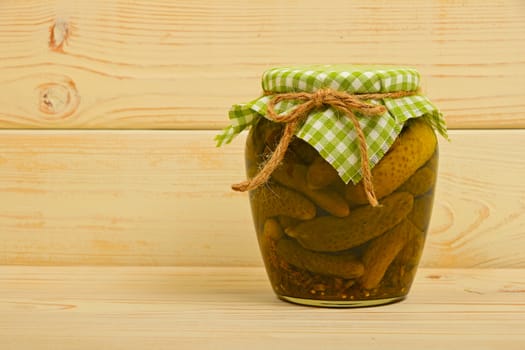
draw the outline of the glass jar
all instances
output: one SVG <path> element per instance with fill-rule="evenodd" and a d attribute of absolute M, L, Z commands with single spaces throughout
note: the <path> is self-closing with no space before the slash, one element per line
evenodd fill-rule
<path fill-rule="evenodd" d="M 356 66 L 340 66 L 284 67 L 271 69 L 264 73 L 262 80 L 264 94 L 251 102 L 232 106 L 229 114 L 232 124 L 216 137 L 219 146 L 230 141 L 243 130 L 251 128 L 246 142 L 245 157 L 248 180 L 232 186 L 235 190 L 248 191 L 257 238 L 271 285 L 279 298 L 299 304 L 334 307 L 372 306 L 402 300 L 409 292 L 422 252 L 432 209 L 438 162 L 438 146 L 435 131 L 448 138 L 442 113 L 419 91 L 419 74 L 413 68 Z"/>
<path fill-rule="evenodd" d="M 266 184 L 250 192 L 250 200 L 255 227 L 260 248 L 270 282 L 278 298 L 305 305 L 341 307 L 378 305 L 401 300 L 407 295 L 413 281 L 423 248 L 432 209 L 438 162 L 438 151 L 436 137 L 431 127 L 424 120 L 415 119 L 407 123 L 394 144 L 372 171 L 374 186 L 381 206 L 373 207 L 368 203 L 361 183 L 346 185 L 331 166 L 324 160 L 314 148 L 301 139 L 294 137 L 279 168 L 274 171 Z M 272 153 L 282 133 L 282 125 L 261 118 L 251 130 L 247 139 L 245 152 L 247 175 L 253 177 Z"/>

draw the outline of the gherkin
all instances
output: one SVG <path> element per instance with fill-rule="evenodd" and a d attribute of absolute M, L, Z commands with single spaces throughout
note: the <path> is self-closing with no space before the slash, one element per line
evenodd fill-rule
<path fill-rule="evenodd" d="M 339 176 L 337 172 L 325 159 L 318 155 L 313 162 L 308 168 L 306 176 L 307 186 L 312 189 L 321 189 L 329 185 L 335 181 L 340 180 Z"/>
<path fill-rule="evenodd" d="M 406 192 L 396 192 L 384 199 L 379 207 L 364 206 L 354 209 L 347 217 L 341 218 L 330 216 L 317 217 L 314 219 L 303 222 L 294 227 L 285 228 L 285 232 L 290 236 L 296 238 L 301 245 L 306 248 L 315 251 L 332 252 L 346 250 L 360 245 L 380 235 L 396 225 L 412 210 L 413 204 L 413 196 Z"/>
<path fill-rule="evenodd" d="M 297 192 L 277 184 L 273 184 L 270 186 L 268 185 L 259 187 L 259 188 L 250 192 L 253 216 L 259 231 L 266 219 L 274 216 L 283 215 L 298 219 L 305 220 L 312 219 L 316 214 L 316 207 L 310 200 Z"/>
<path fill-rule="evenodd" d="M 366 289 L 371 289 L 376 287 L 381 281 L 385 273 L 392 262 L 405 246 L 408 242 L 421 233 L 419 229 L 413 225 L 410 221 L 405 219 L 398 225 L 393 228 L 383 235 L 373 240 L 366 248 L 362 258 L 365 268 L 366 273 L 360 278 L 360 284 Z"/>
<path fill-rule="evenodd" d="M 404 192 L 410 192 L 416 197 L 424 194 L 431 190 L 434 186 L 436 181 L 437 173 L 437 152 L 434 152 L 434 154 L 431 158 L 424 166 L 419 169 L 404 183 L 399 187 L 397 191 Z"/>
<path fill-rule="evenodd" d="M 287 164 L 283 164 L 273 172 L 272 177 L 274 180 L 283 185 L 299 192 L 307 197 L 311 200 L 318 206 L 332 215 L 339 217 L 346 217 L 349 213 L 349 207 L 343 196 L 334 190 L 330 189 L 316 190 L 312 189 L 308 186 L 306 178 L 307 170 L 306 166 L 296 163 L 289 163 Z"/>
<path fill-rule="evenodd" d="M 413 207 L 412 211 L 407 215 L 408 219 L 422 231 L 425 232 L 429 223 L 433 205 L 433 199 L 434 193 L 430 191 L 428 194 L 415 198 Z"/>
<path fill-rule="evenodd" d="M 315 273 L 340 277 L 347 279 L 360 277 L 364 272 L 363 264 L 357 259 L 355 255 L 350 253 L 340 254 L 329 254 L 310 251 L 303 248 L 296 242 L 290 239 L 280 239 L 276 245 L 276 252 L 286 262 L 297 267 L 302 268 Z"/>
<path fill-rule="evenodd" d="M 435 153 L 437 142 L 433 129 L 423 120 L 416 119 L 408 123 L 408 125 L 401 133 L 390 149 L 376 166 L 372 170 L 372 176 L 375 194 L 380 199 L 388 195 L 394 191 L 400 186 Z M 362 181 L 356 185 L 351 183 L 347 185 L 346 192 L 346 199 L 353 204 L 364 204 L 368 203 L 368 199 L 365 193 Z"/>

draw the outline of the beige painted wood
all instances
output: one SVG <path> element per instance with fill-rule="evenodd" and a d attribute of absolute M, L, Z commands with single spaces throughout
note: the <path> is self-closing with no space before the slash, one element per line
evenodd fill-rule
<path fill-rule="evenodd" d="M 226 113 L 231 104 L 250 100 L 260 93 L 259 77 L 266 68 L 278 65 L 318 63 L 342 63 L 411 65 L 419 69 L 424 77 L 424 90 L 447 116 L 450 126 L 457 128 L 474 127 L 525 128 L 523 91 L 525 86 L 525 4 L 522 0 L 452 1 L 382 0 L 364 3 L 356 0 L 253 1 L 143 0 L 134 1 L 100 0 L 65 0 L 29 1 L 1 1 L 0 7 L 0 128 L 189 128 L 208 129 L 227 125 Z"/>
<path fill-rule="evenodd" d="M 403 302 L 382 307 L 338 310 L 303 307 L 283 302 L 274 297 L 262 268 L 167 268 L 129 267 L 123 268 L 97 267 L 77 268 L 7 267 L 0 267 L 0 345 L 3 350 L 64 349 L 186 349 L 302 349 L 306 350 L 351 348 L 362 349 L 462 349 L 466 350 L 493 349 L 521 350 L 525 341 L 525 269 L 420 269 L 408 298 Z"/>
<path fill-rule="evenodd" d="M 240 136 L 233 144 L 217 149 L 213 142 L 214 131 L 2 131 L 0 138 L 0 264 L 39 265 L 213 265 L 260 266 L 261 262 L 252 225 L 247 195 L 231 192 L 229 185 L 243 178 L 243 146 L 245 135 Z M 435 207 L 428 243 L 421 264 L 433 267 L 525 267 L 525 165 L 523 154 L 525 147 L 525 130 L 476 131 L 458 130 L 451 132 L 452 143 L 441 142 L 441 161 Z"/>

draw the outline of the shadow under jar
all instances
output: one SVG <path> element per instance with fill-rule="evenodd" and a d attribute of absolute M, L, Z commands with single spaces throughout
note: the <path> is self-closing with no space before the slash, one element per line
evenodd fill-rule
<path fill-rule="evenodd" d="M 394 144 L 372 171 L 375 190 L 381 205 L 373 208 L 368 202 L 361 183 L 346 185 L 331 166 L 307 143 L 297 137 L 293 138 L 282 163 L 273 173 L 267 183 L 250 192 L 250 201 L 260 249 L 272 287 L 279 298 L 301 304 L 317 306 L 344 307 L 377 305 L 402 300 L 407 294 L 413 281 L 423 248 L 432 209 L 438 162 L 437 139 L 432 129 L 422 118 L 407 122 Z M 282 125 L 261 118 L 250 130 L 245 149 L 247 176 L 254 177 L 276 146 L 282 134 Z"/>

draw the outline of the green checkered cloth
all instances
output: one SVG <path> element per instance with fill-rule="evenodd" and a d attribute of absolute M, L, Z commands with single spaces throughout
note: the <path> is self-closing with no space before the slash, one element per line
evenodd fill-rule
<path fill-rule="evenodd" d="M 414 91 L 419 88 L 420 76 L 416 69 L 399 67 L 351 66 L 332 66 L 282 67 L 271 69 L 263 73 L 262 86 L 266 94 L 248 103 L 234 105 L 228 114 L 232 124 L 216 136 L 217 146 L 231 142 L 236 135 L 253 125 L 261 117 L 265 117 L 268 103 L 275 93 L 300 92 L 314 92 L 320 89 L 329 89 L 346 92 L 350 94 L 381 93 L 400 91 Z M 309 143 L 335 168 L 344 182 L 358 183 L 362 178 L 359 148 L 357 134 L 350 119 L 328 106 L 323 109 L 318 109 L 311 112 L 296 132 L 296 136 Z M 384 105 L 388 111 L 381 115 L 364 117 L 355 112 L 367 141 L 370 168 L 374 167 L 388 150 L 400 133 L 404 124 L 408 119 L 423 117 L 435 130 L 448 139 L 446 126 L 443 116 L 427 97 L 419 94 L 400 98 L 385 98 L 381 100 L 369 100 L 370 103 Z M 294 100 L 288 100 L 277 103 L 274 110 L 279 114 L 286 114 L 303 102 Z"/>

